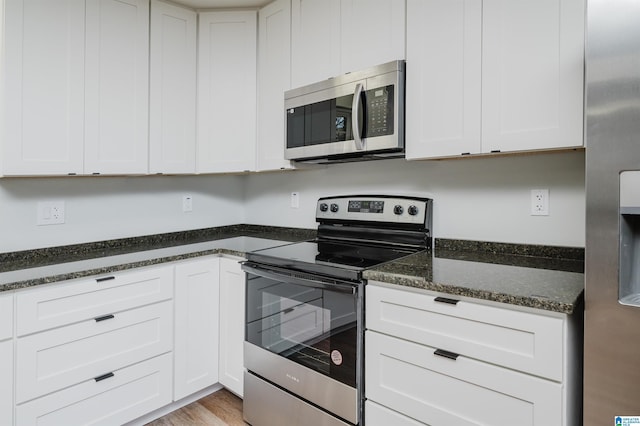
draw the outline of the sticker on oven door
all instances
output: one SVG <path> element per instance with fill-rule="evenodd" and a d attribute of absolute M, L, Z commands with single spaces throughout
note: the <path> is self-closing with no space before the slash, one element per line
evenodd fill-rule
<path fill-rule="evenodd" d="M 342 364 L 343 360 L 342 354 L 337 350 L 333 350 L 331 353 L 331 359 L 334 364 L 339 366 L 340 365 Z"/>

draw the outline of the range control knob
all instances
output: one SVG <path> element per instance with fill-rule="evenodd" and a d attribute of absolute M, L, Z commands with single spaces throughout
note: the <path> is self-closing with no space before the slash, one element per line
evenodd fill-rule
<path fill-rule="evenodd" d="M 331 212 L 335 213 L 338 212 L 339 208 L 338 204 L 332 203 L 330 207 Z"/>
<path fill-rule="evenodd" d="M 418 214 L 418 208 L 414 205 L 412 205 L 408 207 L 408 214 L 412 216 L 414 216 Z"/>
<path fill-rule="evenodd" d="M 404 210 L 402 206 L 400 205 L 395 205 L 394 209 L 393 210 L 394 214 L 399 215 L 401 215 L 402 214 Z"/>
<path fill-rule="evenodd" d="M 328 204 L 324 203 L 321 203 L 320 206 L 320 210 L 321 212 L 325 212 L 327 211 L 329 207 Z"/>

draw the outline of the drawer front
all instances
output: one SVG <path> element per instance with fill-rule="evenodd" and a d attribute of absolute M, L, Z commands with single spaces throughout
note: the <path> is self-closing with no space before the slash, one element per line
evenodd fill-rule
<path fill-rule="evenodd" d="M 367 426 L 423 426 L 424 424 L 387 408 L 368 400 L 365 403 L 365 417 Z"/>
<path fill-rule="evenodd" d="M 102 276 L 91 279 L 74 280 L 52 285 L 33 288 L 17 294 L 17 332 L 18 336 L 61 326 L 145 305 L 172 298 L 173 294 L 173 266 L 162 266 Z"/>
<path fill-rule="evenodd" d="M 8 341 L 0 342 L 0 421 L 0 425 L 13 425 L 13 345 L 15 344 L 10 340 Z"/>
<path fill-rule="evenodd" d="M 172 350 L 173 338 L 172 311 L 172 300 L 116 314 L 111 318 L 100 320 L 90 320 L 18 339 L 16 364 L 17 378 L 16 394 L 18 403 L 103 375 L 124 367 Z"/>
<path fill-rule="evenodd" d="M 537 426 L 562 425 L 562 385 L 549 381 L 460 356 L 455 360 L 433 354 L 436 349 L 373 332 L 366 331 L 366 341 L 365 394 L 366 398 L 425 423 L 433 425 L 453 424 L 457 426 L 486 425 L 502 425 Z"/>
<path fill-rule="evenodd" d="M 13 307 L 14 297 L 13 292 L 0 292 L 0 341 L 8 339 L 13 336 Z"/>
<path fill-rule="evenodd" d="M 434 296 L 372 285 L 366 287 L 366 323 L 368 329 L 464 355 L 473 358 L 562 382 L 563 372 L 563 338 L 564 320 L 560 318 L 461 301 L 454 304 L 438 302 Z"/>
<path fill-rule="evenodd" d="M 88 380 L 66 389 L 17 406 L 16 413 L 17 425 L 72 425 L 76 424 L 109 425 L 122 424 L 142 416 L 171 402 L 171 371 L 172 357 L 169 353 L 114 372 L 113 376 L 102 381 Z"/>

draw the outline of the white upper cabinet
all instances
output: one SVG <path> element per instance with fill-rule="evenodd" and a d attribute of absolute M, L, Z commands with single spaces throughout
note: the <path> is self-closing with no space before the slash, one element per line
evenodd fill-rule
<path fill-rule="evenodd" d="M 407 106 L 406 111 L 407 159 L 431 158 L 480 153 L 538 150 L 583 146 L 583 89 L 585 0 L 523 0 L 517 2 L 506 0 L 407 0 Z"/>
<path fill-rule="evenodd" d="M 196 57 L 197 15 L 195 11 L 157 0 L 152 0 L 150 26 L 150 86 L 149 121 L 149 173 L 170 173 L 175 174 L 195 172 L 196 126 Z"/>
<path fill-rule="evenodd" d="M 148 172 L 148 130 L 149 56 L 149 0 L 86 0 L 85 130 L 85 174 L 144 174 Z"/>
<path fill-rule="evenodd" d="M 292 163 L 284 158 L 285 123 L 284 116 L 284 92 L 291 88 L 290 52 L 291 42 L 290 28 L 291 16 L 291 0 L 276 0 L 260 10 L 258 16 L 258 38 L 257 135 L 257 170 L 272 170 L 292 168 Z"/>
<path fill-rule="evenodd" d="M 292 0 L 292 87 L 298 87 L 349 72 L 404 58 L 405 54 L 405 0 Z"/>
<path fill-rule="evenodd" d="M 256 123 L 256 115 L 257 11 L 225 11 L 223 12 L 204 12 L 199 14 L 198 61 L 197 165 L 197 173 L 221 172 L 241 172 L 255 169 Z"/>
<path fill-rule="evenodd" d="M 4 133 L 2 142 L 4 175 L 26 175 L 79 174 L 83 172 L 84 106 L 85 0 L 6 0 L 4 25 L 5 55 Z"/>
<path fill-rule="evenodd" d="M 355 71 L 391 61 L 405 59 L 405 30 L 406 4 L 404 0 L 341 0 L 341 40 L 340 44 L 341 62 L 341 68 L 340 73 Z"/>
<path fill-rule="evenodd" d="M 406 158 L 436 157 L 481 152 L 481 86 L 482 0 L 407 0 L 407 30 L 406 119 Z"/>
<path fill-rule="evenodd" d="M 291 84 L 293 88 L 323 80 L 340 74 L 340 45 L 341 41 L 340 30 L 340 0 L 292 0 L 291 11 Z"/>
<path fill-rule="evenodd" d="M 508 151 L 583 146 L 583 92 L 585 0 L 531 0 L 515 2 L 511 0 L 483 0 L 483 40 L 482 61 L 483 75 L 482 98 L 482 135 L 484 151 Z"/>

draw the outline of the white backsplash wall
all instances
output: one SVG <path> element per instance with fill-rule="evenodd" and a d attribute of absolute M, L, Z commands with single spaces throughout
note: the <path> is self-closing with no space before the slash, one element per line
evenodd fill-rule
<path fill-rule="evenodd" d="M 0 178 L 0 252 L 6 252 L 119 238 L 244 223 L 243 192 L 244 176 L 188 176 L 182 177 L 151 176 L 139 177 Z M 37 201 L 63 200 L 65 204 L 65 225 L 36 226 Z M 188 213 L 182 212 L 182 197 L 187 194 L 193 196 L 193 211 Z"/>
<path fill-rule="evenodd" d="M 246 222 L 258 224 L 312 228 L 316 227 L 315 210 L 317 199 L 322 196 L 358 194 L 408 194 L 434 198 L 433 228 L 435 237 L 486 241 L 585 247 L 585 209 L 584 152 L 566 152 L 562 153 L 477 158 L 454 160 L 413 162 L 390 160 L 330 165 L 318 169 L 281 173 L 249 175 L 246 179 L 245 202 Z M 530 189 L 549 189 L 549 216 L 530 216 Z M 297 210 L 290 207 L 291 192 L 300 192 L 300 206 Z"/>

